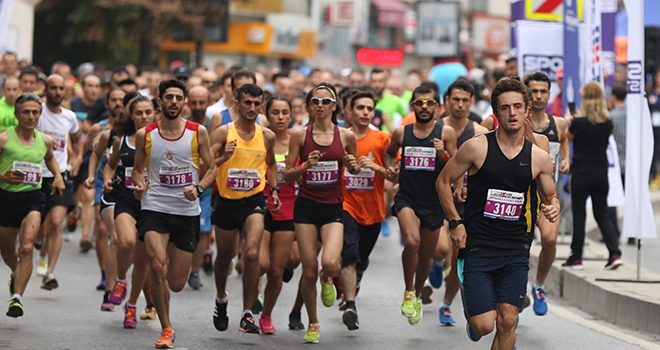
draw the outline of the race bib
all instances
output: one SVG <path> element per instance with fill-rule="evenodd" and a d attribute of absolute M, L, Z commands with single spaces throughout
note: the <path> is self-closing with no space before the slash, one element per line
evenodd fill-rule
<path fill-rule="evenodd" d="M 406 170 L 413 170 L 434 171 L 436 163 L 436 149 L 432 147 L 404 147 L 404 153 L 405 163 L 404 163 Z"/>
<path fill-rule="evenodd" d="M 495 219 L 500 219 L 508 221 L 518 221 L 522 213 L 524 201 L 524 193 L 519 193 L 501 190 L 489 189 L 487 195 L 484 211 L 484 217 Z"/>
<path fill-rule="evenodd" d="M 356 175 L 351 174 L 346 168 L 344 174 L 344 178 L 345 186 L 347 190 L 368 190 L 370 191 L 374 189 L 374 180 L 375 172 L 370 169 L 362 168 L 360 172 Z"/>
<path fill-rule="evenodd" d="M 190 165 L 185 165 L 173 166 L 161 165 L 160 169 L 159 178 L 160 184 L 165 187 L 183 187 L 192 184 L 193 178 L 193 167 Z"/>
<path fill-rule="evenodd" d="M 68 134 L 63 132 L 49 131 L 44 131 L 43 134 L 50 136 L 54 141 L 54 151 L 60 151 L 58 152 L 66 151 L 67 140 Z"/>
<path fill-rule="evenodd" d="M 232 190 L 239 191 L 249 191 L 259 186 L 261 181 L 261 177 L 258 171 L 254 169 L 242 169 L 230 168 L 228 171 L 227 187 Z"/>
<path fill-rule="evenodd" d="M 130 189 L 134 189 L 134 186 L 132 178 L 132 173 L 133 167 L 126 167 L 124 173 L 125 178 L 124 180 L 124 184 L 126 188 Z M 144 183 L 146 184 L 148 181 L 148 174 L 145 170 L 144 175 Z"/>
<path fill-rule="evenodd" d="M 283 174 L 286 166 L 285 163 L 277 163 L 277 175 L 278 185 L 283 184 L 287 184 L 291 183 L 289 182 L 284 181 L 284 179 Z"/>
<path fill-rule="evenodd" d="M 23 179 L 23 184 L 29 185 L 36 186 L 40 183 L 42 175 L 42 165 L 33 163 L 25 162 L 13 161 L 13 169 L 21 172 L 25 174 L 24 181 Z"/>
<path fill-rule="evenodd" d="M 322 185 L 336 183 L 339 177 L 339 166 L 337 161 L 319 161 L 313 168 L 307 169 L 306 176 L 306 183 L 309 185 Z"/>

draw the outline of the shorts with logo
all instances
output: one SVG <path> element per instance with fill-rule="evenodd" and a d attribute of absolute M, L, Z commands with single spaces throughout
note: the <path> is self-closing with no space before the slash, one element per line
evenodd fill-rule
<path fill-rule="evenodd" d="M 221 230 L 231 231 L 237 229 L 242 230 L 246 219 L 253 214 L 258 214 L 265 215 L 267 211 L 267 207 L 268 201 L 267 196 L 263 193 L 257 193 L 255 195 L 237 200 L 227 199 L 220 196 L 216 199 L 211 216 L 212 224 L 218 226 Z"/>
<path fill-rule="evenodd" d="M 211 232 L 212 228 L 211 220 L 211 216 L 213 208 L 212 203 L 212 195 L 203 195 L 199 198 L 201 210 L 200 219 L 200 229 L 201 233 L 207 234 Z"/>
<path fill-rule="evenodd" d="M 270 232 L 271 234 L 275 232 L 290 231 L 295 231 L 294 222 L 295 221 L 291 220 L 275 221 L 271 214 L 269 210 L 265 215 L 264 224 L 264 230 Z"/>
<path fill-rule="evenodd" d="M 169 242 L 174 243 L 178 249 L 192 254 L 195 250 L 199 241 L 200 229 L 199 223 L 200 221 L 199 216 L 184 216 L 145 210 L 143 210 L 137 223 L 138 233 L 138 238 L 143 242 L 145 234 L 149 231 L 154 231 L 163 234 L 170 233 Z"/>
<path fill-rule="evenodd" d="M 320 203 L 306 198 L 298 197 L 297 196 L 294 207 L 294 222 L 300 224 L 312 224 L 319 227 L 331 223 L 343 223 L 344 217 L 344 211 L 341 203 L 335 204 L 330 204 Z"/>
<path fill-rule="evenodd" d="M 73 180 L 69 178 L 69 172 L 63 172 L 62 176 L 66 186 L 64 192 L 60 195 L 55 194 L 51 195 L 52 187 L 53 181 L 54 183 L 54 178 L 43 177 L 41 191 L 45 194 L 46 198 L 46 204 L 45 213 L 47 214 L 54 207 L 59 206 L 63 206 L 67 207 L 68 212 L 72 211 L 75 207 L 75 202 L 73 196 Z"/>
<path fill-rule="evenodd" d="M 529 264 L 529 258 L 525 256 L 505 256 L 503 257 L 491 257 L 458 259 L 457 270 L 461 286 L 462 298 L 466 317 L 473 317 L 497 309 L 497 303 L 507 303 L 520 308 L 527 293 L 527 288 Z"/>
<path fill-rule="evenodd" d="M 367 268 L 369 264 L 369 257 L 380 235 L 381 227 L 381 223 L 377 223 L 372 225 L 360 225 L 348 212 L 344 211 L 344 243 L 341 254 L 342 258 L 342 268 L 353 264 L 357 264 L 356 269 L 359 272 L 364 272 Z"/>
<path fill-rule="evenodd" d="M 398 193 L 397 194 L 394 199 L 393 209 L 392 212 L 394 216 L 405 207 L 412 209 L 420 221 L 420 229 L 426 228 L 432 231 L 434 231 L 442 227 L 445 217 L 444 211 L 439 201 L 431 202 L 422 202 L 411 200 Z"/>
<path fill-rule="evenodd" d="M 46 214 L 45 210 L 46 206 L 46 196 L 42 191 L 37 190 L 26 192 L 13 192 L 2 190 L 0 190 L 0 217 L 0 227 L 20 228 L 21 224 L 24 219 L 30 212 L 35 211 L 39 212 L 41 215 L 41 222 L 44 222 Z"/>

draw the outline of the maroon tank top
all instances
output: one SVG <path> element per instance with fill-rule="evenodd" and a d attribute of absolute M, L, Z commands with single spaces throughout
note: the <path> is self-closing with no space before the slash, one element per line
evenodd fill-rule
<path fill-rule="evenodd" d="M 334 134 L 332 143 L 328 146 L 322 146 L 315 143 L 312 132 L 313 124 L 306 127 L 306 135 L 300 156 L 301 161 L 305 162 L 312 151 L 316 150 L 320 151 L 322 155 L 317 165 L 307 170 L 301 177 L 301 182 L 299 186 L 299 197 L 308 199 L 319 203 L 328 204 L 338 204 L 343 202 L 343 190 L 341 180 L 341 175 L 343 171 L 343 160 L 344 152 L 341 140 L 340 132 L 338 126 L 334 126 Z"/>

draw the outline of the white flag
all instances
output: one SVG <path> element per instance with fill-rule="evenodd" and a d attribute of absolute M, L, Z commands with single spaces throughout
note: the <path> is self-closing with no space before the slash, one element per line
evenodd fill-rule
<path fill-rule="evenodd" d="M 623 231 L 624 236 L 638 238 L 656 238 L 656 227 L 650 199 L 648 182 L 651 162 L 652 162 L 654 143 L 650 113 L 644 93 L 644 7 L 643 0 L 624 0 L 628 17 L 628 93 L 627 97 L 626 166 L 625 207 Z"/>
<path fill-rule="evenodd" d="M 587 51 L 585 64 L 584 67 L 586 71 L 584 75 L 584 82 L 597 81 L 602 84 L 604 83 L 603 75 L 602 52 L 602 35 L 601 12 L 601 0 L 585 0 L 585 26 L 586 26 L 588 42 L 584 47 Z"/>

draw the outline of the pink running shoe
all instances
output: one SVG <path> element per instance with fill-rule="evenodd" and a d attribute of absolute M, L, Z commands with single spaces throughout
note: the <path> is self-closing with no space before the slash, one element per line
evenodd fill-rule
<path fill-rule="evenodd" d="M 125 317 L 123 323 L 124 328 L 128 328 L 135 329 L 137 326 L 137 311 L 136 307 L 129 307 L 127 302 L 125 305 L 124 303 Z"/>
<path fill-rule="evenodd" d="M 121 305 L 121 304 L 125 298 L 127 293 L 127 289 L 128 283 L 124 282 L 117 281 L 114 286 L 113 289 L 108 297 L 109 301 L 116 305 Z"/>
<path fill-rule="evenodd" d="M 260 326 L 261 330 L 261 333 L 265 335 L 274 335 L 276 334 L 276 330 L 273 326 L 272 322 L 272 318 L 270 316 L 262 315 L 259 321 Z"/>

